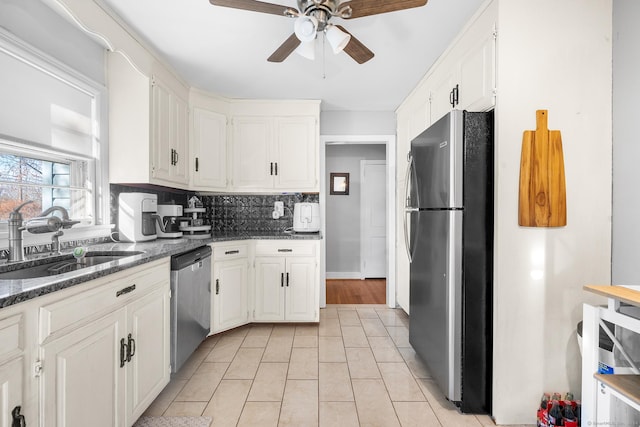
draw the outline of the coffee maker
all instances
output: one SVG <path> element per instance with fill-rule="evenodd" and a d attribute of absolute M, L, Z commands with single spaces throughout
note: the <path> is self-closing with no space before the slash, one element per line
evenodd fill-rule
<path fill-rule="evenodd" d="M 157 238 L 156 227 L 156 222 L 158 217 L 157 210 L 158 206 L 157 201 L 157 195 L 146 193 L 137 193 L 120 193 L 118 200 L 118 221 L 119 237 L 121 241 L 134 242 L 140 242 L 154 240 Z"/>
<path fill-rule="evenodd" d="M 183 236 L 183 232 L 179 230 L 179 221 L 183 214 L 183 206 L 175 204 L 158 204 L 157 211 L 159 218 L 159 222 L 156 223 L 156 233 L 159 238 L 179 238 Z"/>

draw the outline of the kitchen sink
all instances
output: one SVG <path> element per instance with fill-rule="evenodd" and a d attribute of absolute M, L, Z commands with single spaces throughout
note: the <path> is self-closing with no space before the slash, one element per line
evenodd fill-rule
<path fill-rule="evenodd" d="M 83 258 L 75 259 L 71 254 L 49 258 L 38 259 L 28 263 L 23 267 L 10 271 L 0 272 L 0 280 L 14 280 L 27 279 L 51 276 L 78 270 L 89 267 L 141 254 L 144 252 L 136 251 L 96 251 L 87 253 Z"/>

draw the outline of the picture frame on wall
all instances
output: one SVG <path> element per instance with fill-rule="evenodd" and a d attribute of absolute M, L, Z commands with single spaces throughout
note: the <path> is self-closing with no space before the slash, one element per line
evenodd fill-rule
<path fill-rule="evenodd" d="M 349 195 L 349 173 L 330 173 L 330 195 Z"/>

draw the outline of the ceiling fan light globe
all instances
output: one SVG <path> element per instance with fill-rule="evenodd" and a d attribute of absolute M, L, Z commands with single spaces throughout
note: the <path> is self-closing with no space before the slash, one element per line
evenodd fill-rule
<path fill-rule="evenodd" d="M 344 32 L 337 27 L 333 25 L 328 25 L 325 32 L 326 37 L 333 50 L 334 54 L 340 53 L 346 46 L 349 42 L 351 38 L 350 34 Z"/>
<path fill-rule="evenodd" d="M 315 59 L 315 40 L 307 42 L 302 42 L 295 50 L 296 53 L 301 56 L 312 61 Z"/>
<path fill-rule="evenodd" d="M 294 30 L 297 38 L 302 42 L 310 42 L 316 38 L 317 28 L 318 23 L 316 18 L 312 16 L 304 16 L 304 15 L 297 18 L 294 25 Z"/>

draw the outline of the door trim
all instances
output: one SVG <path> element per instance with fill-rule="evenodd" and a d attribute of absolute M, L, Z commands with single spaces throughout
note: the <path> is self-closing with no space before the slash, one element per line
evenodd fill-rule
<path fill-rule="evenodd" d="M 366 144 L 384 144 L 386 148 L 387 176 L 387 243 L 388 247 L 387 264 L 387 284 L 386 295 L 387 307 L 396 308 L 396 286 L 395 279 L 396 257 L 396 214 L 395 207 L 397 203 L 395 190 L 396 186 L 396 135 L 320 135 L 320 188 L 321 234 L 325 237 L 321 240 L 320 263 L 320 307 L 326 307 L 326 196 L 327 192 L 326 165 L 326 146 L 343 144 L 347 145 Z"/>

